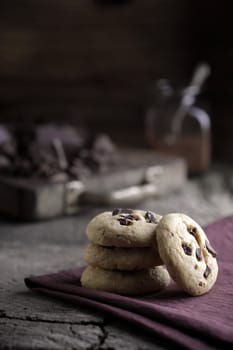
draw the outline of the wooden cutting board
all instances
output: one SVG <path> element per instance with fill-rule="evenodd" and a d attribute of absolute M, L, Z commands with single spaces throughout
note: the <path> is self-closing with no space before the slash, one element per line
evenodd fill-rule
<path fill-rule="evenodd" d="M 117 158 L 116 167 L 102 174 L 95 174 L 81 181 L 71 181 L 63 183 L 53 183 L 37 179 L 5 177 L 0 177 L 0 212 L 12 218 L 19 220 L 42 220 L 64 215 L 70 215 L 78 213 L 86 204 L 91 205 L 123 206 L 135 204 L 146 198 L 156 196 L 161 196 L 172 191 L 180 189 L 184 184 L 187 177 L 187 169 L 185 161 L 179 158 L 162 155 L 153 151 L 124 149 L 118 152 Z"/>

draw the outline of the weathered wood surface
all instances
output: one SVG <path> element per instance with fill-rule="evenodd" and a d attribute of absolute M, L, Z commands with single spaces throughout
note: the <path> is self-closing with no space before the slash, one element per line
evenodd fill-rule
<path fill-rule="evenodd" d="M 123 349 L 127 350 L 150 349 L 163 349 L 164 345 L 159 344 L 157 339 L 153 339 L 143 332 L 134 331 L 124 324 L 119 325 L 117 321 L 70 303 L 52 299 L 41 295 L 36 295 L 27 290 L 23 282 L 24 277 L 33 274 L 41 274 L 71 268 L 82 265 L 82 250 L 87 241 L 85 234 L 85 227 L 92 216 L 107 208 L 99 207 L 73 217 L 54 220 L 41 223 L 12 223 L 2 220 L 0 226 L 0 349 L 49 349 L 53 350 L 60 349 Z M 140 208 L 150 209 L 162 214 L 173 211 L 181 211 L 187 213 L 203 225 L 233 213 L 233 170 L 224 171 L 220 168 L 201 178 L 195 178 L 189 181 L 182 191 L 156 200 L 151 199 L 140 204 Z"/>

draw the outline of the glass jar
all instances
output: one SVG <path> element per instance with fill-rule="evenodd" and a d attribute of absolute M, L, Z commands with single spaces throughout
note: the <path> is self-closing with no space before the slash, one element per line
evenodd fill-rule
<path fill-rule="evenodd" d="M 195 101 L 191 100 L 191 96 L 183 89 L 178 89 L 173 87 L 168 80 L 162 79 L 156 82 L 152 95 L 153 99 L 149 107 L 146 111 L 145 118 L 145 132 L 146 142 L 154 149 L 158 152 L 170 155 L 180 156 L 186 160 L 189 174 L 200 173 L 208 170 L 211 159 L 211 127 L 210 118 L 206 111 L 202 108 L 195 106 Z M 177 124 L 177 111 L 183 113 L 181 122 Z M 186 106 L 185 110 L 181 105 L 181 101 L 184 101 L 184 97 L 187 97 Z"/>

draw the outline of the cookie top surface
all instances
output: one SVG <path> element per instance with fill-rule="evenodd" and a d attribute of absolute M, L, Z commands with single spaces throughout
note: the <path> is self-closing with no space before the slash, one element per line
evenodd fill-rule
<path fill-rule="evenodd" d="M 216 281 L 218 273 L 218 266 L 216 258 L 216 252 L 212 247 L 205 233 L 199 224 L 185 214 L 176 213 L 172 213 L 164 216 L 160 221 L 156 229 L 156 236 L 159 253 L 171 276 L 180 287 L 188 293 L 194 296 L 201 295 L 208 292 L 212 288 Z"/>
<path fill-rule="evenodd" d="M 161 217 L 161 216 L 152 212 L 148 211 L 128 209 L 115 209 L 111 212 L 109 211 L 101 213 L 92 219 L 87 226 L 86 232 L 89 240 L 94 244 L 106 246 L 125 247 L 145 247 L 150 246 L 155 234 L 155 229 Z"/>

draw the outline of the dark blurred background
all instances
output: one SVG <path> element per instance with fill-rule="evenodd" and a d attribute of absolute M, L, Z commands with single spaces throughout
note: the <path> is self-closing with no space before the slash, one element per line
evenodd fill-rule
<path fill-rule="evenodd" d="M 233 132 L 233 108 L 232 87 L 233 67 L 232 63 L 233 47 L 231 23 L 232 15 L 229 1 L 167 0 L 120 0 L 1 0 L 0 8 L 0 122 L 43 120 L 59 120 L 85 123 L 94 130 L 108 132 L 116 142 L 141 146 L 145 144 L 143 128 L 144 122 L 144 111 L 148 101 L 148 91 L 153 81 L 162 78 L 167 78 L 182 85 L 187 83 L 196 64 L 204 60 L 210 64 L 212 73 L 199 97 L 199 103 L 206 107 L 211 117 L 213 142 L 213 155 L 215 159 L 232 160 Z"/>

